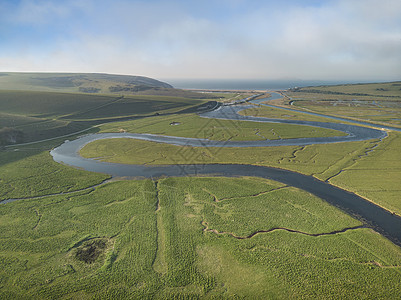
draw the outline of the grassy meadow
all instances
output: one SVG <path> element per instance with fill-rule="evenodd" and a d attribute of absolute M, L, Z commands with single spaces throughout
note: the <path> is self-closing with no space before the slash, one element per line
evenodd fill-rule
<path fill-rule="evenodd" d="M 371 147 L 371 142 L 365 142 L 336 143 L 327 145 L 295 146 L 265 147 L 239 148 L 206 148 L 185 146 L 183 147 L 173 145 L 130 139 L 106 139 L 95 141 L 86 145 L 80 152 L 82 156 L 89 158 L 97 158 L 101 160 L 118 163 L 139 164 L 177 164 L 232 163 L 253 164 L 257 165 L 272 166 L 299 172 L 310 175 L 321 174 L 321 178 L 331 176 L 334 171 L 329 168 L 335 165 L 338 167 L 344 161 L 348 161 L 361 155 Z"/>
<path fill-rule="evenodd" d="M 397 132 L 391 132 L 389 137 L 376 144 L 372 143 L 371 151 L 364 154 L 357 158 L 350 161 L 328 180 L 331 183 L 340 186 L 345 189 L 351 191 L 360 195 L 401 216 L 400 186 L 401 188 L 401 162 L 399 158 L 401 146 L 401 133 Z"/>
<path fill-rule="evenodd" d="M 348 215 L 307 192 L 274 181 L 251 177 L 228 178 L 210 177 L 158 178 L 152 180 L 125 180 L 73 168 L 54 162 L 48 151 L 63 142 L 65 137 L 35 144 L 0 148 L 0 200 L 21 199 L 0 205 L 0 299 L 398 299 L 401 293 L 401 248 Z M 88 132 L 112 132 L 125 131 L 227 140 L 271 139 L 339 135 L 336 131 L 300 126 L 203 119 L 194 114 L 175 113 L 204 102 L 207 97 L 234 99 L 236 94 L 209 94 L 202 99 L 168 95 L 112 95 L 65 93 L 60 86 L 65 84 L 67 90 L 90 86 L 88 81 L 73 87 L 64 78 L 48 83 L 48 92 L 0 91 L 0 128 L 13 128 L 24 133 L 24 141 L 55 137 L 102 123 Z M 253 148 L 205 148 L 183 147 L 130 139 L 101 140 L 90 143 L 80 151 L 83 156 L 114 162 L 133 164 L 178 164 L 237 163 L 277 167 L 311 175 L 353 192 L 401 216 L 399 193 L 401 173 L 400 159 L 401 133 L 389 131 L 389 136 L 382 140 L 317 145 Z M 382 85 L 348 87 L 315 87 L 326 92 L 325 97 L 378 97 L 383 101 L 396 102 L 399 87 L 390 83 Z M 252 115 L 291 119 L 327 121 L 323 118 L 263 107 L 243 112 Z M 338 114 L 337 107 L 324 100 L 321 105 L 330 114 Z M 134 120 L 122 121 L 125 117 L 142 117 Z M 313 97 L 321 97 L 320 93 L 308 91 Z M 162 93 L 162 89 L 153 89 L 153 93 Z"/>
<path fill-rule="evenodd" d="M 0 90 L 31 91 L 68 93 L 77 93 L 91 95 L 103 95 L 105 94 L 114 96 L 129 95 L 164 96 L 168 96 L 181 98 L 202 99 L 211 99 L 226 98 L 221 94 L 215 95 L 208 93 L 200 93 L 173 88 L 170 84 L 146 77 L 140 76 L 118 75 L 113 74 L 91 73 L 28 73 L 0 72 Z"/>
<path fill-rule="evenodd" d="M 60 92 L 75 93 L 79 92 L 91 94 L 101 93 L 102 94 L 115 92 L 120 93 L 137 92 L 145 90 L 160 89 L 167 89 L 172 87 L 168 84 L 147 77 L 92 73 L 29 73 L 21 73 L 10 72 L 6 73 L 0 73 L 0 89 L 53 92 Z"/>
<path fill-rule="evenodd" d="M 401 83 L 399 80 L 398 82 L 378 83 L 352 84 L 347 84 L 327 86 L 309 87 L 300 88 L 301 91 L 312 92 L 326 94 L 342 95 L 361 96 L 374 96 L 386 98 L 399 98 L 401 95 Z"/>
<path fill-rule="evenodd" d="M 8 144 L 31 142 L 65 135 L 85 130 L 95 125 L 125 118 L 138 118 L 150 115 L 174 113 L 186 109 L 202 104 L 204 100 L 166 96 L 118 96 L 96 95 L 34 91 L 22 91 L 0 90 L 0 146 Z M 1 132 L 6 128 L 12 135 Z"/>
<path fill-rule="evenodd" d="M 223 120 L 203 118 L 195 114 L 184 114 L 180 115 L 174 115 L 153 117 L 144 119 L 106 124 L 100 127 L 100 132 L 119 132 L 123 130 L 127 132 L 140 133 L 148 133 L 173 136 L 203 138 L 214 140 L 252 140 L 281 139 L 305 137 L 319 137 L 342 136 L 347 134 L 340 131 L 314 127 L 297 125 L 270 123 L 259 123 L 248 121 Z"/>
<path fill-rule="evenodd" d="M 394 298 L 398 296 L 401 277 L 400 249 L 379 235 L 368 229 L 356 229 L 362 224 L 319 199 L 299 190 L 271 181 L 254 178 L 168 178 L 154 182 L 150 180 L 122 181 L 105 184 L 92 191 L 84 191 L 39 199 L 18 201 L 2 206 L 0 220 L 0 261 L 1 299 L 42 298 L 120 299 L 135 298 L 177 299 L 188 298 L 224 299 L 239 298 L 277 299 L 352 297 L 367 298 Z M 277 227 L 283 228 L 244 239 L 234 238 L 260 230 L 269 230 Z M 351 228 L 343 233 L 330 234 L 330 232 Z M 286 228 L 300 232 L 288 232 Z M 316 232 L 320 236 L 309 236 Z"/>
<path fill-rule="evenodd" d="M 308 175 L 312 175 L 321 180 L 327 180 L 331 183 L 357 194 L 401 216 L 401 203 L 398 196 L 401 176 L 401 168 L 398 157 L 401 138 L 400 133 L 391 133 L 389 137 L 381 141 L 373 141 L 327 144 L 323 145 L 242 148 L 211 148 L 183 147 L 152 142 L 129 139 L 116 139 L 95 141 L 85 146 L 81 151 L 81 155 L 90 158 L 95 158 L 105 161 L 117 163 L 154 165 L 163 164 L 186 164 L 237 163 L 276 167 L 298 172 Z"/>
<path fill-rule="evenodd" d="M 401 82 L 393 82 L 389 83 L 363 84 L 330 86 L 308 87 L 300 88 L 285 93 L 293 102 L 294 108 L 301 109 L 331 115 L 339 116 L 357 120 L 361 120 L 391 126 L 401 127 Z"/>
<path fill-rule="evenodd" d="M 328 181 L 342 188 L 352 191 L 381 206 L 401 216 L 401 203 L 398 196 L 401 174 L 401 167 L 398 160 L 401 137 L 398 132 L 390 132 L 389 137 L 382 140 L 321 145 L 275 147 L 242 149 L 224 148 L 213 149 L 176 146 L 143 141 L 138 141 L 127 139 L 108 141 L 96 141 L 84 147 L 81 152 L 85 157 L 100 158 L 105 161 L 137 164 L 216 163 L 242 163 L 277 167 L 312 175 L 319 179 Z M 126 122 L 106 124 L 100 128 L 102 132 L 116 132 L 123 128 L 129 132 L 150 133 L 189 137 L 194 137 L 224 140 L 240 140 L 290 138 L 305 136 L 329 136 L 330 132 L 323 129 L 319 129 L 308 131 L 299 126 L 242 122 L 203 119 L 189 115 L 157 117 Z M 248 110 L 243 114 L 271 117 L 279 117 L 291 119 L 302 119 L 323 121 L 324 117 L 304 116 L 300 113 L 262 107 Z"/>
<path fill-rule="evenodd" d="M 54 194 L 71 192 L 87 188 L 101 183 L 110 177 L 110 175 L 94 173 L 76 169 L 54 162 L 49 152 L 58 143 L 62 143 L 65 139 L 61 139 L 50 142 L 44 142 L 0 151 L 0 201 L 9 199 L 20 198 L 39 197 Z"/>
<path fill-rule="evenodd" d="M 340 121 L 323 117 L 316 116 L 305 114 L 301 112 L 283 110 L 283 109 L 272 107 L 268 107 L 260 105 L 255 105 L 254 107 L 243 110 L 238 113 L 245 116 L 253 116 L 270 118 L 279 119 L 294 120 L 311 121 L 324 122 L 339 123 Z M 266 103 L 270 104 L 269 102 Z"/>

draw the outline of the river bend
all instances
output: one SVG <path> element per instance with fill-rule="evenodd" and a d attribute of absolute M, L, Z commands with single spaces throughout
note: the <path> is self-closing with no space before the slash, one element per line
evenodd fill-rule
<path fill-rule="evenodd" d="M 304 145 L 358 141 L 383 138 L 388 135 L 385 131 L 358 126 L 335 123 L 318 122 L 272 119 L 237 115 L 239 111 L 248 107 L 243 105 L 235 106 L 221 106 L 212 111 L 200 114 L 203 117 L 245 121 L 281 123 L 312 126 L 338 130 L 345 132 L 348 136 L 317 138 L 306 138 L 256 141 L 214 141 L 210 140 L 156 135 L 151 134 L 107 133 L 85 135 L 73 141 L 67 141 L 51 151 L 52 158 L 57 162 L 94 172 L 106 173 L 115 176 L 123 176 L 143 178 L 150 178 L 166 176 L 190 176 L 199 175 L 222 176 L 254 176 L 274 180 L 302 189 L 315 195 L 333 205 L 338 207 L 362 221 L 369 227 L 374 229 L 390 239 L 396 244 L 401 246 L 401 217 L 394 214 L 354 194 L 317 179 L 313 177 L 290 171 L 276 168 L 261 166 L 237 164 L 174 165 L 133 165 L 103 162 L 93 159 L 87 159 L 80 156 L 79 151 L 85 145 L 96 140 L 112 138 L 131 138 L 182 146 L 207 147 L 257 147 L 293 145 Z M 278 97 L 278 94 L 273 94 L 273 97 Z"/>

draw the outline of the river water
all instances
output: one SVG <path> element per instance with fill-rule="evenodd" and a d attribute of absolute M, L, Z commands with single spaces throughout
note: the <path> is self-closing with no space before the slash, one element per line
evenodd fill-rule
<path fill-rule="evenodd" d="M 348 136 L 336 137 L 287 139 L 277 140 L 226 142 L 147 134 L 109 133 L 86 135 L 72 141 L 67 141 L 51 151 L 52 158 L 57 162 L 94 172 L 106 173 L 115 176 L 143 178 L 154 178 L 166 176 L 194 176 L 199 175 L 222 176 L 252 176 L 275 180 L 304 190 L 313 194 L 359 219 L 372 228 L 389 238 L 397 245 L 401 245 L 401 218 L 374 204 L 356 195 L 309 176 L 281 169 L 261 166 L 236 164 L 175 165 L 160 165 L 152 166 L 111 163 L 80 157 L 79 150 L 85 145 L 96 140 L 114 138 L 130 138 L 179 145 L 202 147 L 260 147 L 286 145 L 308 145 L 318 143 L 327 143 L 357 141 L 384 138 L 387 134 L 383 131 L 364 127 L 334 123 L 271 119 L 238 115 L 237 112 L 247 106 L 222 106 L 212 111 L 201 114 L 201 117 L 260 122 L 270 122 L 322 127 L 346 132 Z M 273 94 L 271 98 L 278 97 L 278 94 Z"/>
<path fill-rule="evenodd" d="M 265 103 L 265 102 L 281 98 L 283 97 L 280 94 L 276 93 L 272 93 L 272 96 L 267 98 L 258 99 L 250 101 L 251 102 L 256 104 L 273 108 L 277 109 L 278 108 L 282 110 L 290 111 L 291 112 L 297 112 L 305 114 L 314 116 L 323 117 L 339 121 L 347 122 L 351 122 L 357 124 L 370 126 L 379 127 L 383 129 L 393 130 L 397 131 L 401 131 L 401 128 L 394 127 L 385 125 L 381 125 L 379 126 L 376 124 L 364 121 L 361 121 L 353 120 L 345 118 L 326 115 L 312 112 L 304 111 L 299 110 L 290 108 L 283 107 L 279 107 Z"/>

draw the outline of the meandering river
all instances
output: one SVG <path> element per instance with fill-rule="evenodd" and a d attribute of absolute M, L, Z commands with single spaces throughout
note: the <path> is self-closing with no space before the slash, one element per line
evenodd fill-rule
<path fill-rule="evenodd" d="M 344 136 L 252 141 L 211 141 L 213 140 L 142 134 L 118 133 L 107 133 L 86 135 L 72 141 L 67 141 L 50 152 L 56 162 L 95 172 L 105 173 L 115 176 L 123 176 L 149 178 L 165 176 L 189 176 L 200 175 L 223 176 L 252 176 L 275 180 L 304 190 L 313 194 L 336 206 L 361 220 L 366 224 L 387 237 L 396 244 L 401 246 L 401 218 L 378 206 L 356 195 L 310 176 L 281 169 L 261 166 L 236 164 L 177 165 L 164 165 L 152 166 L 111 163 L 80 157 L 79 150 L 85 145 L 96 140 L 114 138 L 131 138 L 182 146 L 207 147 L 265 147 L 291 145 L 304 145 L 358 141 L 383 138 L 388 135 L 385 131 L 359 126 L 336 123 L 272 119 L 239 115 L 238 111 L 249 107 L 245 105 L 235 105 L 231 106 L 220 106 L 212 111 L 200 114 L 201 117 L 244 121 L 281 123 L 319 127 L 343 131 L 348 135 Z M 262 100 L 264 101 L 282 96 L 273 92 L 272 97 Z"/>

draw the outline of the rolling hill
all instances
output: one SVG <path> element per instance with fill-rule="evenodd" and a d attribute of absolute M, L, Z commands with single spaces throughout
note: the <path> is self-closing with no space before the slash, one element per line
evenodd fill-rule
<path fill-rule="evenodd" d="M 0 73 L 0 89 L 13 90 L 55 91 L 62 92 L 104 93 L 134 93 L 154 89 L 168 89 L 173 88 L 171 85 L 151 78 L 140 76 L 118 75 L 90 73 Z"/>
<path fill-rule="evenodd" d="M 150 78 L 140 76 L 76 73 L 0 73 L 0 145 L 23 143 L 52 138 L 86 130 L 97 124 L 147 116 L 157 114 L 174 113 L 201 105 L 215 96 L 177 89 L 166 83 Z"/>

